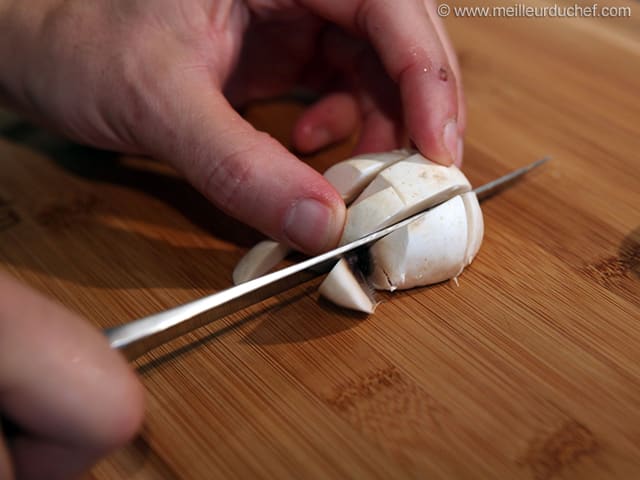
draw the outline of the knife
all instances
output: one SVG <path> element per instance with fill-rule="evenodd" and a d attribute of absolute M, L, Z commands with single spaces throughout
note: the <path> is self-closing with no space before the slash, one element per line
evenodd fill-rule
<path fill-rule="evenodd" d="M 355 256 L 374 242 L 407 225 L 416 220 L 428 211 L 445 202 L 445 200 L 414 215 L 340 247 L 290 266 L 213 294 L 167 310 L 118 326 L 106 329 L 105 333 L 112 348 L 121 350 L 129 360 L 133 360 L 147 352 L 186 333 L 308 281 L 330 271 L 341 258 Z M 548 161 L 549 156 L 539 160 L 479 187 L 473 190 L 480 200 L 487 198 L 533 169 Z"/>

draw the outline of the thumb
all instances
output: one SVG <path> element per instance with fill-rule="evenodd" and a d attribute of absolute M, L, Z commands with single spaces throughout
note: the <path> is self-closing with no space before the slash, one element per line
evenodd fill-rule
<path fill-rule="evenodd" d="M 210 83 L 194 88 L 181 88 L 181 95 L 174 104 L 179 103 L 179 108 L 173 109 L 171 134 L 155 133 L 157 143 L 151 147 L 152 153 L 173 163 L 186 177 L 197 188 L 220 209 L 271 237 L 307 253 L 317 253 L 335 246 L 341 235 L 345 217 L 345 206 L 339 194 L 319 173 L 299 160 L 268 134 L 256 130 L 233 109 L 221 92 L 214 89 Z"/>

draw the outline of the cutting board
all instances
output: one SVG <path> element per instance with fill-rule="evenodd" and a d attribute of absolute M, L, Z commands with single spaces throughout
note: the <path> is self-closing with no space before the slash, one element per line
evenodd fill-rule
<path fill-rule="evenodd" d="M 464 171 L 475 186 L 548 154 L 554 159 L 520 183 L 483 203 L 487 235 L 475 263 L 455 282 L 378 296 L 382 303 L 370 317 L 339 309 L 318 298 L 314 281 L 210 325 L 151 352 L 134 365 L 147 389 L 148 413 L 143 431 L 133 443 L 104 460 L 88 476 L 95 479 L 328 478 L 454 478 L 567 479 L 636 478 L 640 467 L 640 21 L 640 3 L 628 0 L 610 5 L 632 5 L 633 18 L 447 18 L 447 24 L 461 60 L 469 111 Z M 146 159 L 118 156 L 73 145 L 8 116 L 1 121 L 0 160 L 0 264 L 3 269 L 83 315 L 99 328 L 115 325 L 229 287 L 233 266 L 260 235 L 217 212 L 167 166 Z M 290 99 L 258 104 L 247 110 L 248 119 L 286 143 L 292 122 L 304 106 Z M 348 142 L 306 159 L 320 170 L 350 154 Z"/>

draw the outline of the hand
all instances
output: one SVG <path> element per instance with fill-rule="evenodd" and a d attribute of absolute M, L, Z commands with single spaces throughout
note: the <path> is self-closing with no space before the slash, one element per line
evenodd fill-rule
<path fill-rule="evenodd" d="M 183 0 L 32 0 L 0 0 L 0 31 L 4 32 L 0 50 L 0 98 L 81 142 L 110 149 L 154 156 L 172 163 L 219 208 L 273 237 L 311 254 L 329 248 L 339 240 L 345 217 L 344 203 L 323 178 L 270 137 L 255 130 L 233 110 L 249 100 L 281 93 L 298 84 L 313 86 L 326 94 L 300 117 L 294 132 L 294 143 L 302 152 L 316 149 L 362 128 L 357 151 L 385 150 L 400 146 L 408 136 L 427 157 L 442 163 L 460 162 L 465 119 L 456 58 L 431 0 L 302 0 Z"/>
<path fill-rule="evenodd" d="M 110 349 L 104 337 L 86 322 L 54 303 L 15 282 L 0 272 L 0 479 L 39 479 L 51 480 L 73 478 L 88 468 L 104 454 L 128 441 L 140 427 L 144 411 L 143 390 L 133 373 L 119 354 Z"/>

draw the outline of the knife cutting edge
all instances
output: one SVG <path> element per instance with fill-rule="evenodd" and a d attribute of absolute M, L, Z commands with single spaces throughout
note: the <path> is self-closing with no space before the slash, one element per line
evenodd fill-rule
<path fill-rule="evenodd" d="M 218 319 L 264 300 L 330 271 L 340 258 L 347 255 L 357 255 L 358 250 L 365 248 L 374 242 L 407 225 L 416 220 L 425 213 L 448 200 L 445 200 L 405 219 L 340 247 L 290 266 L 182 305 L 118 326 L 106 329 L 105 333 L 112 348 L 120 349 L 128 359 L 133 360 L 145 353 L 169 341 Z M 546 157 L 472 190 L 480 200 L 487 198 L 533 169 L 548 161 L 550 157 Z"/>

